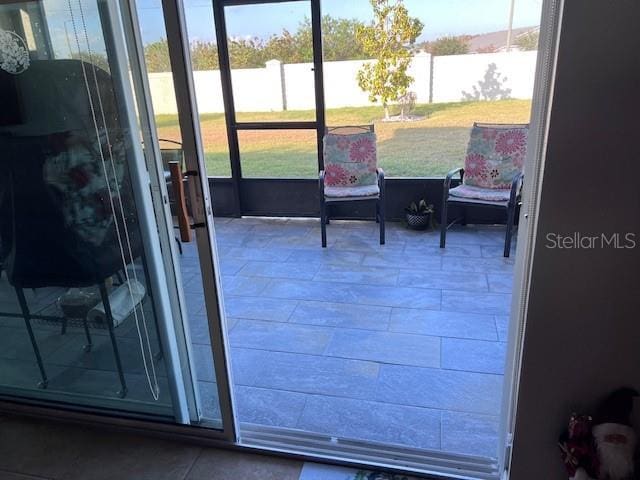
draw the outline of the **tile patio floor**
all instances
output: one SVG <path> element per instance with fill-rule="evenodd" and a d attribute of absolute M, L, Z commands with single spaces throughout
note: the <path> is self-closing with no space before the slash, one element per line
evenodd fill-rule
<path fill-rule="evenodd" d="M 272 219 L 248 218 L 215 220 L 239 418 L 241 422 L 290 428 L 343 437 L 495 457 L 513 267 L 513 259 L 502 258 L 503 227 L 461 227 L 449 232 L 445 251 L 438 248 L 438 232 L 415 232 L 393 223 L 388 224 L 386 246 L 378 245 L 376 223 L 332 221 L 328 229 L 328 249 L 321 249 L 318 219 Z M 185 245 L 181 261 L 199 380 L 207 414 L 217 415 L 202 289 L 194 245 Z"/>

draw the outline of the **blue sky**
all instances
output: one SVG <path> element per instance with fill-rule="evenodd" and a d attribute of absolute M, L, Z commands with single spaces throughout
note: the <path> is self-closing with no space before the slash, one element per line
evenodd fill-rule
<path fill-rule="evenodd" d="M 404 0 L 411 15 L 419 18 L 426 25 L 419 40 L 429 40 L 445 35 L 474 34 L 506 29 L 507 25 L 510 0 Z M 259 37 L 264 38 L 279 32 L 284 28 L 294 31 L 305 15 L 310 16 L 308 2 L 258 5 L 227 8 L 228 32 L 231 37 Z M 214 39 L 213 16 L 210 0 L 184 0 L 190 40 L 212 41 Z M 146 43 L 165 37 L 164 28 L 160 7 L 160 0 L 138 0 L 143 40 Z M 354 18 L 365 21 L 371 20 L 371 8 L 368 0 L 321 0 L 322 13 L 344 18 Z M 515 0 L 514 27 L 530 26 L 539 24 L 542 0 Z"/>

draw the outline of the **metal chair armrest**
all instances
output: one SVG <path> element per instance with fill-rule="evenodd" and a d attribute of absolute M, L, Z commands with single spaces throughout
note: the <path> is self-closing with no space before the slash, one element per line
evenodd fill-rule
<path fill-rule="evenodd" d="M 454 176 L 458 173 L 460 173 L 460 179 L 463 180 L 464 174 L 464 168 L 456 168 L 448 172 L 445 178 L 444 183 L 445 190 L 448 191 L 450 187 L 451 182 Z"/>
<path fill-rule="evenodd" d="M 375 170 L 377 171 L 378 186 L 380 190 L 381 193 L 383 193 L 385 186 L 385 173 L 383 169 L 379 167 Z"/>
<path fill-rule="evenodd" d="M 519 195 L 520 187 L 522 183 L 524 177 L 524 173 L 517 173 L 512 180 L 509 204 L 511 206 L 515 205 L 517 199 Z"/>
<path fill-rule="evenodd" d="M 452 179 L 458 173 L 460 173 L 460 179 L 462 180 L 464 176 L 464 168 L 455 168 L 447 173 L 444 181 L 443 190 L 443 205 L 447 200 L 449 195 L 449 191 Z"/>
<path fill-rule="evenodd" d="M 319 175 L 319 187 L 321 198 L 325 197 L 324 196 L 325 178 L 325 170 L 320 170 Z"/>

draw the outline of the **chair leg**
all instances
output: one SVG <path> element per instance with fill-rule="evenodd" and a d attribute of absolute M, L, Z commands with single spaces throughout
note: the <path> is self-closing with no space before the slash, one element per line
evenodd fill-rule
<path fill-rule="evenodd" d="M 107 326 L 114 353 L 116 365 L 121 386 L 121 390 L 117 393 L 120 398 L 124 398 L 127 394 L 127 388 L 120 356 L 114 330 L 114 324 L 106 285 L 103 281 L 99 286 L 100 292 L 105 313 Z"/>
<path fill-rule="evenodd" d="M 379 220 L 380 238 L 380 245 L 385 245 L 385 217 L 384 198 L 380 198 L 377 203 L 378 216 Z"/>
<path fill-rule="evenodd" d="M 87 342 L 88 343 L 83 346 L 83 350 L 86 352 L 90 352 L 92 348 L 92 340 L 89 329 L 87 317 L 85 316 L 83 319 L 83 325 Z"/>
<path fill-rule="evenodd" d="M 326 248 L 327 244 L 326 231 L 326 205 L 323 198 L 322 200 L 321 198 L 320 211 L 321 232 L 322 248 Z"/>
<path fill-rule="evenodd" d="M 182 245 L 178 237 L 174 237 L 174 238 L 176 242 L 178 247 L 179 253 L 181 255 L 183 254 L 183 250 Z"/>
<path fill-rule="evenodd" d="M 515 206 L 509 206 L 507 212 L 507 222 L 505 240 L 504 253 L 504 257 L 507 258 L 510 256 L 511 241 L 512 235 L 513 226 L 515 218 Z"/>
<path fill-rule="evenodd" d="M 376 201 L 376 206 L 375 219 L 376 223 L 380 223 L 380 206 L 379 201 L 380 200 Z"/>
<path fill-rule="evenodd" d="M 326 204 L 325 209 L 325 225 L 330 225 L 331 210 L 331 206 L 330 204 Z"/>
<path fill-rule="evenodd" d="M 441 222 L 440 228 L 441 226 L 440 239 L 440 248 L 445 248 L 447 228 L 448 228 L 448 202 L 445 200 L 442 205 L 441 218 Z"/>
<path fill-rule="evenodd" d="M 15 289 L 22 312 L 28 333 L 36 359 L 37 363 L 42 379 L 38 386 L 41 388 L 47 388 L 48 384 L 48 380 L 38 345 L 31 324 L 31 317 L 26 300 L 23 289 L 19 287 L 15 287 Z"/>

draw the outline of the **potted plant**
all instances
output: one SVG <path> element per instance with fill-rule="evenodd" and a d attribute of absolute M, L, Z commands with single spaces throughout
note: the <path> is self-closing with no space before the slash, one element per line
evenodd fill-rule
<path fill-rule="evenodd" d="M 432 225 L 432 215 L 434 212 L 434 208 L 432 204 L 427 204 L 426 200 L 422 199 L 416 205 L 416 202 L 412 202 L 406 209 L 405 207 L 407 226 L 410 228 L 418 230 L 425 229 Z"/>

